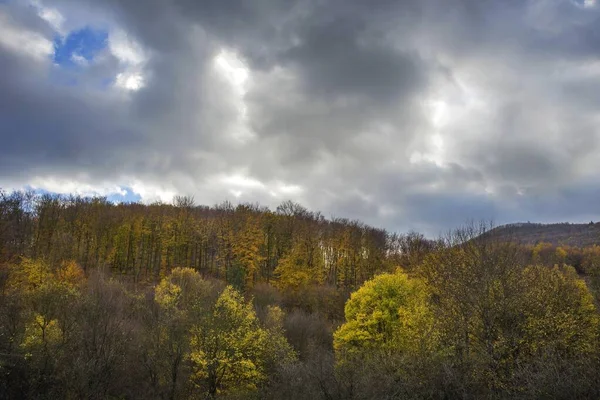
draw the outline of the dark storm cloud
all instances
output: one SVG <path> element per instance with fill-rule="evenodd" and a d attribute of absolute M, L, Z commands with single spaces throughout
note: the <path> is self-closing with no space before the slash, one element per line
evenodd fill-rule
<path fill-rule="evenodd" d="M 499 221 L 574 218 L 596 212 L 593 169 L 599 167 L 597 126 L 600 32 L 598 7 L 566 0 L 514 1 L 365 1 L 317 0 L 279 1 L 144 1 L 48 0 L 31 7 L 27 0 L 0 4 L 0 15 L 11 20 L 0 46 L 0 133 L 3 145 L 0 149 L 0 184 L 25 185 L 36 179 L 52 178 L 94 184 L 126 185 L 132 180 L 145 187 L 196 195 L 197 201 L 211 203 L 236 195 L 239 199 L 272 205 L 289 196 L 329 215 L 346 216 L 393 229 L 416 228 L 432 234 L 475 217 Z M 54 8 L 62 15 L 64 32 L 90 26 L 109 31 L 109 42 L 119 30 L 140 47 L 145 59 L 132 66 L 107 46 L 87 67 L 71 71 L 52 64 L 50 56 L 35 59 L 12 42 L 39 36 L 42 46 L 54 41 L 56 26 L 38 16 L 40 10 Z M 119 74 L 143 74 L 143 88 L 126 92 L 113 87 Z M 214 65 L 226 53 L 242 65 L 224 67 L 244 70 L 246 80 Z"/>
<path fill-rule="evenodd" d="M 130 147 L 135 139 L 125 124 L 109 124 L 105 115 L 112 115 L 118 119 L 119 110 L 109 104 L 82 98 L 72 94 L 68 88 L 54 85 L 44 80 L 32 78 L 37 72 L 29 65 L 30 61 L 12 57 L 6 53 L 0 53 L 0 65 L 4 75 L 11 79 L 0 79 L 0 107 L 2 113 L 0 157 L 3 173 L 8 174 L 17 170 L 46 167 L 63 169 L 67 171 L 74 167 L 84 167 L 87 163 L 99 167 L 104 167 L 102 149 L 107 151 Z"/>
<path fill-rule="evenodd" d="M 426 70 L 425 66 L 420 64 L 418 54 L 405 54 L 399 53 L 377 42 L 366 38 L 365 43 L 360 43 L 363 27 L 342 20 L 332 21 L 328 24 L 310 27 L 301 44 L 290 49 L 284 57 L 285 61 L 290 62 L 299 69 L 299 74 L 311 93 L 326 97 L 339 95 L 354 96 L 365 96 L 369 98 L 384 101 L 392 101 L 398 94 L 411 94 L 422 87 Z"/>

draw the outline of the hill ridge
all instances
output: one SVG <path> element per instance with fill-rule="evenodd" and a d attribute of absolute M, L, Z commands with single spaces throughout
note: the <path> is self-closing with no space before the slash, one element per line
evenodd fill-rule
<path fill-rule="evenodd" d="M 593 221 L 589 223 L 572 223 L 568 222 L 552 223 L 544 224 L 546 223 L 519 222 L 506 224 L 493 228 L 490 232 L 497 238 L 503 238 L 525 244 L 534 245 L 541 242 L 550 243 L 557 246 L 560 245 L 580 247 L 590 246 L 595 244 L 600 245 L 600 223 L 594 223 Z"/>

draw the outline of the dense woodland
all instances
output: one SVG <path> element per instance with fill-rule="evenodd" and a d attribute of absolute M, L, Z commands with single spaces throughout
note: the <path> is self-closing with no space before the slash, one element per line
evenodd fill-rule
<path fill-rule="evenodd" d="M 17 192 L 0 192 L 0 398 L 97 399 L 197 399 L 209 398 L 298 399 L 407 399 L 600 398 L 600 315 L 598 311 L 600 272 L 600 248 L 588 241 L 584 247 L 523 240 L 483 224 L 462 227 L 432 241 L 417 233 L 395 234 L 344 219 L 328 219 L 288 200 L 273 211 L 256 205 L 224 203 L 213 207 L 197 206 L 190 197 L 177 197 L 172 204 L 114 204 L 104 199 Z"/>

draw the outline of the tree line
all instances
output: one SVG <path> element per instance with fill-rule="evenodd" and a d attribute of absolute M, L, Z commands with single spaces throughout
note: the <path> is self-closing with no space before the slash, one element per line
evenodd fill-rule
<path fill-rule="evenodd" d="M 383 230 L 345 219 L 326 220 L 320 213 L 314 213 L 291 201 L 284 202 L 273 212 L 266 208 L 250 204 L 233 205 L 227 202 L 213 207 L 196 206 L 191 197 L 176 197 L 173 204 L 114 204 L 101 197 L 90 198 L 21 192 L 0 193 L 0 259 L 5 260 L 21 256 L 41 258 L 50 263 L 73 259 L 85 269 L 110 269 L 112 273 L 126 276 L 135 282 L 155 281 L 176 267 L 191 267 L 202 275 L 222 279 L 239 288 L 250 288 L 258 282 L 277 282 L 280 286 L 294 288 L 315 283 L 353 289 L 375 274 L 389 268 L 387 257 L 393 237 Z"/>

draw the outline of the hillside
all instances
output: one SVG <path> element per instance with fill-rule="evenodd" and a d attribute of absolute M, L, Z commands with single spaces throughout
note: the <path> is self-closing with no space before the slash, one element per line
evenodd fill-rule
<path fill-rule="evenodd" d="M 600 303 L 600 247 L 513 246 L 512 241 L 586 244 L 597 237 L 596 226 L 515 224 L 486 231 L 483 225 L 462 226 L 449 234 L 446 241 L 429 241 L 420 233 L 396 234 L 344 219 L 328 219 L 288 200 L 273 210 L 253 204 L 197 206 L 191 197 L 177 197 L 172 204 L 113 203 L 101 198 L 0 191 L 0 399 L 108 399 L 276 399 L 307 400 L 403 398 L 426 399 L 600 398 L 600 345 L 597 334 L 600 322 L 596 305 Z M 504 238 L 490 244 L 481 234 Z M 466 347 L 473 361 L 463 362 Z"/>
<path fill-rule="evenodd" d="M 567 223 L 546 224 L 530 223 L 517 223 L 505 225 L 495 228 L 491 232 L 498 238 L 534 245 L 541 242 L 546 242 L 555 245 L 564 245 L 580 247 L 589 246 L 595 244 L 600 244 L 600 223 L 577 224 Z"/>
<path fill-rule="evenodd" d="M 0 263 L 17 260 L 23 257 L 41 258 L 53 265 L 71 259 L 87 270 L 104 269 L 137 282 L 154 282 L 175 267 L 192 267 L 204 276 L 222 280 L 239 288 L 251 288 L 260 283 L 270 283 L 275 279 L 280 287 L 291 288 L 317 283 L 350 289 L 355 288 L 378 273 L 391 269 L 388 258 L 394 238 L 386 232 L 355 221 L 340 219 L 329 220 L 290 201 L 284 202 L 274 211 L 252 204 L 233 205 L 226 202 L 213 207 L 194 205 L 192 198 L 179 197 L 171 204 L 114 204 L 103 198 L 88 198 L 16 192 L 7 195 L 0 192 Z"/>

